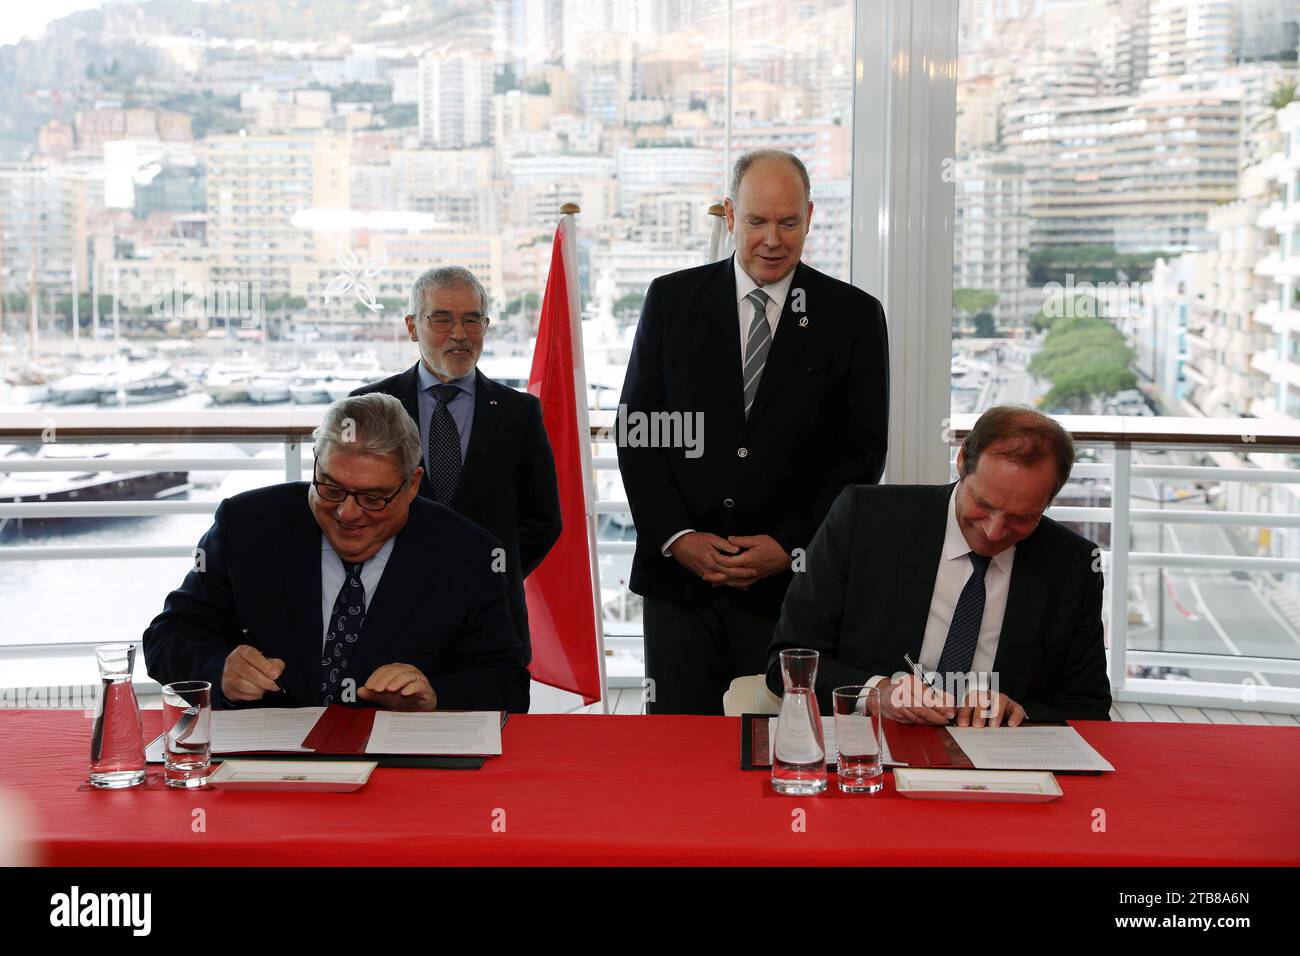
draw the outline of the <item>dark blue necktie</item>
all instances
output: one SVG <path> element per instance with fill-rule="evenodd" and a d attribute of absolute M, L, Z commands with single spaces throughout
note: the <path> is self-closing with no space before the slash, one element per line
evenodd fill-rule
<path fill-rule="evenodd" d="M 985 604 L 985 576 L 992 558 L 971 552 L 969 556 L 972 566 L 972 572 L 965 583 L 958 600 L 937 668 L 939 675 L 970 672 L 980 632 Z"/>
<path fill-rule="evenodd" d="M 449 384 L 432 385 L 430 390 L 435 400 L 435 405 L 430 421 L 426 459 L 430 480 L 436 501 L 448 505 L 454 496 L 462 467 L 460 437 L 455 423 L 447 406 L 460 390 L 457 386 Z"/>
<path fill-rule="evenodd" d="M 322 660 L 322 703 L 327 706 L 339 700 L 342 680 L 347 676 L 350 660 L 363 625 L 366 608 L 364 587 L 360 578 L 364 562 L 353 563 L 343 562 L 345 580 L 334 603 L 323 647 Z"/>

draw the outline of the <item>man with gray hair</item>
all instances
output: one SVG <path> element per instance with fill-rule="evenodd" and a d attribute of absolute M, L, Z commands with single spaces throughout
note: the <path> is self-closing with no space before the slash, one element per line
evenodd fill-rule
<path fill-rule="evenodd" d="M 802 565 L 802 554 L 838 492 L 848 484 L 877 482 L 883 469 L 887 443 L 889 387 L 887 334 L 883 309 L 869 293 L 811 268 L 800 259 L 814 213 L 808 173 L 797 156 L 779 150 L 748 152 L 736 162 L 725 209 L 736 252 L 725 260 L 659 277 L 648 288 L 621 395 L 628 414 L 694 413 L 703 417 L 702 449 L 619 446 L 619 464 L 638 536 L 629 586 L 644 597 L 646 676 L 653 682 L 652 713 L 722 713 L 722 695 L 733 678 L 765 671 L 767 649 L 787 587 Z"/>
<path fill-rule="evenodd" d="M 224 499 L 196 550 L 196 564 L 143 635 L 148 674 L 160 683 L 194 679 L 210 681 L 215 707 L 364 705 L 403 710 L 457 709 L 527 711 L 528 675 L 513 631 L 497 541 L 472 522 L 417 497 L 422 474 L 418 431 L 399 401 L 385 394 L 346 398 L 331 405 L 315 433 L 313 481 L 279 484 Z"/>
<path fill-rule="evenodd" d="M 530 659 L 530 641 L 523 581 L 541 562 L 560 535 L 561 517 L 554 462 L 537 398 L 494 381 L 477 369 L 489 323 L 486 291 L 471 271 L 457 265 L 427 269 L 413 284 L 405 324 L 409 339 L 418 344 L 419 360 L 404 372 L 357 390 L 352 394 L 382 393 L 397 397 L 419 430 L 419 446 L 425 466 L 419 493 L 465 516 L 495 536 L 504 548 L 504 565 L 511 615 L 526 662 Z"/>

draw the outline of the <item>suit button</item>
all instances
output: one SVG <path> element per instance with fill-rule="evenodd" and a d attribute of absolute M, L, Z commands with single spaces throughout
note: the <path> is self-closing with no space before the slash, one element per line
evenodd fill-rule
<path fill-rule="evenodd" d="M 742 447 L 737 450 L 738 457 L 742 458 L 746 458 L 748 454 L 747 448 Z"/>
<path fill-rule="evenodd" d="M 735 504 L 734 499 L 730 498 L 726 498 L 723 503 L 726 508 L 734 508 Z"/>

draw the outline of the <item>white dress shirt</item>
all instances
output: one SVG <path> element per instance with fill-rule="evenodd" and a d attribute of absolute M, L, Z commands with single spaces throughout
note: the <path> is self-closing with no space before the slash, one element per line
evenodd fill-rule
<path fill-rule="evenodd" d="M 960 594 L 974 569 L 969 557 L 971 550 L 956 520 L 955 499 L 961 488 L 960 480 L 950 495 L 944 543 L 934 583 L 923 641 L 917 663 L 925 674 L 934 672 L 938 665 Z M 991 671 L 995 660 L 1005 613 L 1015 552 L 1015 545 L 992 557 L 985 575 L 985 604 L 979 635 L 971 669 L 982 674 Z M 886 677 L 875 675 L 868 684 L 874 686 Z M 900 661 L 898 670 L 906 670 L 906 665 Z"/>
<path fill-rule="evenodd" d="M 793 279 L 794 268 L 779 281 L 762 287 L 746 273 L 733 253 L 732 257 L 737 296 L 737 313 L 739 324 L 739 340 L 741 344 L 739 363 L 743 377 L 745 362 L 744 347 L 748 339 L 754 310 L 752 305 L 745 298 L 756 288 L 761 288 L 768 296 L 765 314 L 773 340 Z M 666 540 L 661 549 L 665 557 L 670 556 L 670 547 L 678 538 L 696 529 L 683 529 Z"/>
<path fill-rule="evenodd" d="M 345 581 L 345 573 L 342 561 L 323 533 L 321 539 L 322 545 L 321 550 L 322 650 L 323 652 L 334 602 Z M 377 589 L 395 542 L 395 537 L 387 540 L 378 552 L 363 564 L 361 580 L 364 591 L 365 604 L 367 609 Z"/>

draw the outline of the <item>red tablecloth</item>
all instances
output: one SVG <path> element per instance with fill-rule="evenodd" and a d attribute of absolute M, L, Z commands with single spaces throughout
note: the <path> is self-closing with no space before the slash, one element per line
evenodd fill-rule
<path fill-rule="evenodd" d="M 77 790 L 85 778 L 91 722 L 79 712 L 0 711 L 0 787 L 26 802 L 41 863 L 67 865 L 715 864 L 1034 865 L 1300 865 L 1300 728 L 1169 724 L 1079 723 L 1079 730 L 1118 770 L 1100 777 L 1059 775 L 1064 798 L 1042 805 L 974 804 L 906 800 L 894 793 L 891 774 L 879 795 L 790 798 L 772 794 L 767 773 L 739 771 L 739 721 L 728 717 L 513 716 L 503 734 L 505 754 L 476 771 L 377 769 L 365 789 L 351 794 L 190 793 L 140 789 L 113 792 Z M 206 832 L 192 832 L 196 808 L 206 810 Z M 804 810 L 805 831 L 796 833 L 794 810 Z M 146 714 L 146 730 L 158 727 L 157 712 Z M 493 832 L 493 821 L 503 819 L 506 832 Z"/>

